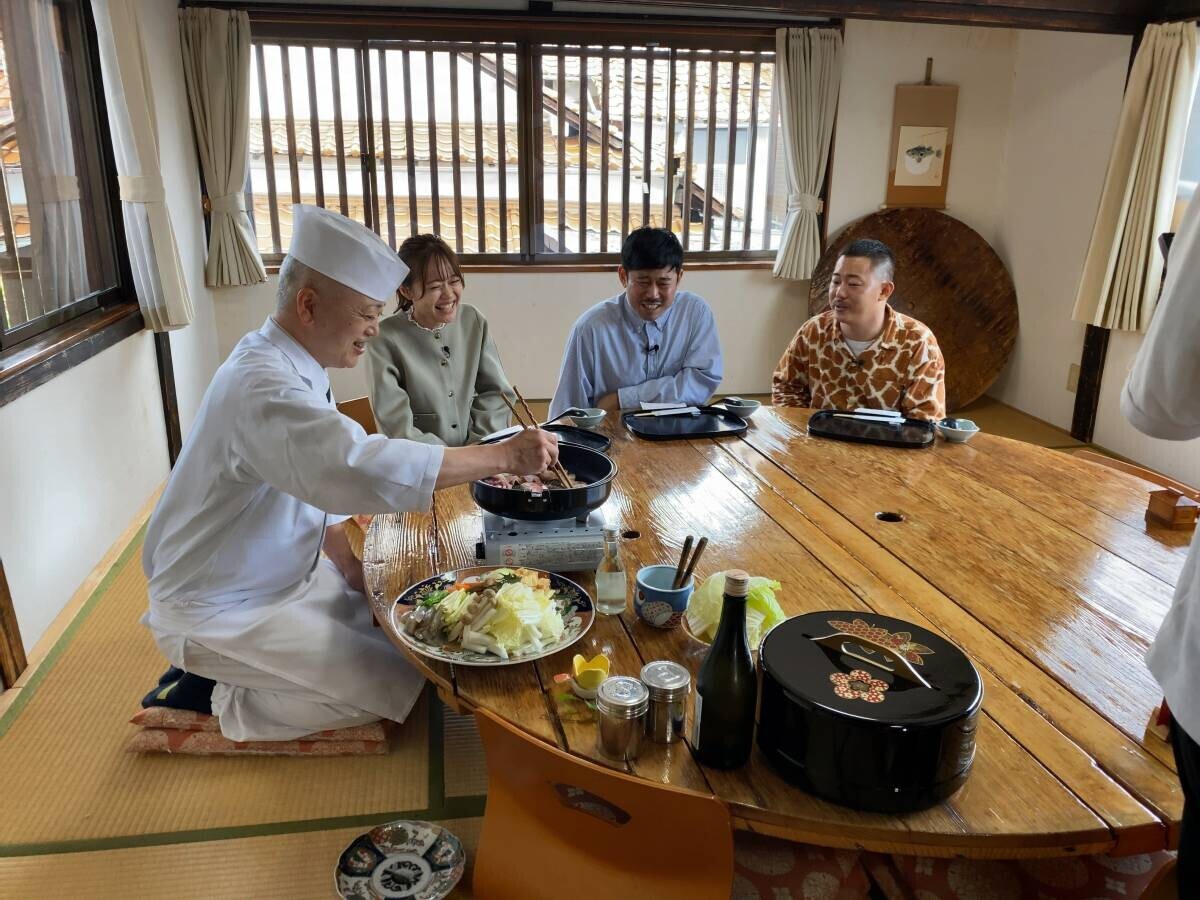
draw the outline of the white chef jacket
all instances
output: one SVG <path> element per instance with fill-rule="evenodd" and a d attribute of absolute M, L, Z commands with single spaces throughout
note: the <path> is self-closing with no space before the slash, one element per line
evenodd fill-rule
<path fill-rule="evenodd" d="M 1200 200 L 1193 198 L 1170 248 L 1165 286 L 1149 330 L 1124 388 L 1121 403 L 1123 414 L 1136 429 L 1150 436 L 1170 440 L 1192 440 L 1200 438 Z M 1200 740 L 1200 533 L 1198 529 L 1178 581 L 1173 602 L 1145 659 L 1152 673 L 1160 683 L 1174 718 L 1194 740 Z"/>
<path fill-rule="evenodd" d="M 212 651 L 382 717 L 403 720 L 419 692 L 422 680 L 380 631 L 352 613 L 366 601 L 342 582 L 343 590 L 318 589 L 317 566 L 326 524 L 352 514 L 429 508 L 444 448 L 368 434 L 334 407 L 325 370 L 296 340 L 268 317 L 261 329 L 244 337 L 216 373 L 146 533 L 142 565 L 149 580 L 150 608 L 144 620 L 170 661 L 183 666 L 189 640 Z"/>

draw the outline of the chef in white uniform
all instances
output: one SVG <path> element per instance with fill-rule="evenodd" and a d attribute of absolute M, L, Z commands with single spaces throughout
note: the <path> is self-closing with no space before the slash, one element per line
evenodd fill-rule
<path fill-rule="evenodd" d="M 1200 440 L 1200 192 L 1196 193 L 1188 207 L 1170 249 L 1165 283 L 1149 329 L 1124 388 L 1121 400 L 1123 414 L 1136 429 L 1152 437 L 1175 441 Z M 1146 657 L 1148 667 L 1162 687 L 1172 716 L 1172 741 L 1185 800 L 1177 870 L 1179 897 L 1200 897 L 1200 671 L 1200 531 L 1198 527 L 1178 581 L 1172 604 Z"/>
<path fill-rule="evenodd" d="M 211 703 L 225 737 L 236 740 L 281 740 L 383 718 L 404 721 L 424 682 L 372 620 L 362 590 L 362 573 L 339 523 L 349 515 L 429 508 L 434 490 L 503 472 L 535 474 L 557 459 L 556 436 L 533 428 L 494 445 L 451 448 L 371 435 L 334 408 L 326 367 L 355 367 L 408 270 L 386 243 L 363 226 L 322 208 L 300 205 L 293 207 L 293 239 L 280 273 L 277 308 L 258 331 L 246 335 L 216 372 L 145 536 L 143 565 L 149 581 L 150 605 L 144 621 L 172 666 L 215 681 Z"/>

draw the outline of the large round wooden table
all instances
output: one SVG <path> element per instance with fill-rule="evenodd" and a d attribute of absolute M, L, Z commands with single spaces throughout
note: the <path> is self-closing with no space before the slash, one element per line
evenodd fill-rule
<path fill-rule="evenodd" d="M 710 537 L 697 575 L 737 567 L 782 581 L 781 604 L 789 615 L 824 609 L 875 611 L 933 629 L 961 646 L 975 662 L 986 685 L 973 770 L 964 788 L 935 808 L 905 815 L 861 813 L 818 800 L 783 781 L 757 752 L 741 770 L 715 771 L 696 764 L 686 744 L 648 745 L 628 770 L 642 778 L 712 793 L 727 804 L 737 827 L 824 845 L 943 856 L 1030 857 L 1106 852 L 1121 855 L 1177 846 L 1182 797 L 1169 746 L 1144 732 L 1160 693 L 1142 658 L 1169 605 L 1191 534 L 1145 523 L 1147 482 L 1065 454 L 981 433 L 968 445 L 942 442 L 919 452 L 836 442 L 806 435 L 807 411 L 763 407 L 742 437 L 647 443 L 606 422 L 620 470 L 604 512 L 641 536 L 623 545 L 631 582 L 639 565 L 676 561 L 686 534 Z M 665 632 L 642 624 L 630 609 L 619 617 L 599 617 L 583 639 L 567 650 L 535 662 L 491 668 L 454 667 L 412 655 L 448 704 L 462 711 L 481 707 L 580 757 L 610 765 L 597 752 L 594 713 L 555 682 L 575 653 L 609 655 L 614 674 L 637 674 L 645 660 L 676 659 L 697 672 L 705 650 L 681 629 Z M 433 573 L 472 565 L 481 522 L 466 486 L 437 493 L 432 511 L 375 517 L 366 540 L 364 566 L 375 616 L 395 637 L 395 599 L 405 587 Z M 879 512 L 898 512 L 902 522 L 878 520 Z"/>

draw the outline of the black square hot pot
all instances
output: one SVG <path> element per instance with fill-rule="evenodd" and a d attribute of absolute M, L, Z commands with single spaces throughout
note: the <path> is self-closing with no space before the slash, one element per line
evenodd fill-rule
<path fill-rule="evenodd" d="M 897 619 L 864 612 L 845 611 L 812 613 L 788 619 L 769 632 L 760 647 L 761 697 L 757 738 L 760 749 L 788 782 L 824 799 L 863 811 L 902 812 L 926 808 L 948 797 L 965 782 L 974 756 L 976 723 L 983 696 L 981 679 L 965 653 L 938 635 Z"/>

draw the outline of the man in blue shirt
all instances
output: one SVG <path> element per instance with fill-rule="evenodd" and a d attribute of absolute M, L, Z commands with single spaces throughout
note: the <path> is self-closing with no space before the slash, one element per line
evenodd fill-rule
<path fill-rule="evenodd" d="M 590 307 L 575 324 L 567 340 L 557 388 L 549 409 L 552 417 L 571 407 L 597 407 L 610 411 L 635 408 L 645 401 L 703 404 L 712 396 L 723 376 L 721 351 L 713 314 L 704 299 L 694 293 L 677 290 L 682 279 L 683 248 L 674 234 L 666 229 L 645 227 L 634 230 L 623 244 L 618 275 L 624 292 Z"/>

